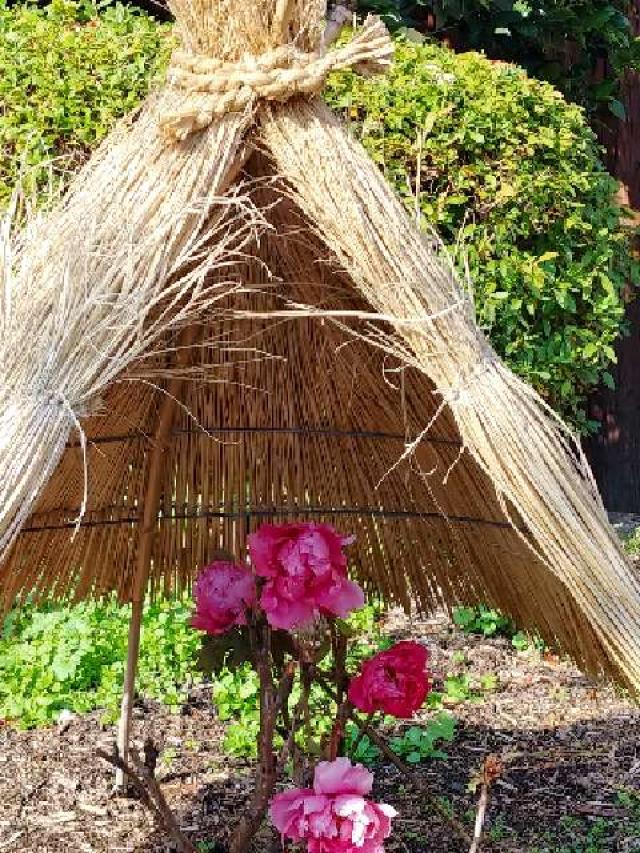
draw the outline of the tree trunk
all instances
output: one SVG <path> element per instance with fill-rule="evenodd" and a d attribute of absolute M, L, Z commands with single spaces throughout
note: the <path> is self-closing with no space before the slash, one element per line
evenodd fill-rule
<path fill-rule="evenodd" d="M 619 341 L 616 348 L 618 362 L 611 370 L 616 386 L 614 391 L 602 387 L 590 398 L 589 415 L 603 424 L 600 433 L 584 443 L 606 506 L 610 511 L 639 514 L 640 510 L 640 304 L 636 294 L 630 294 L 631 298 L 627 308 L 627 318 L 631 331 L 630 336 Z M 626 121 L 614 120 L 600 134 L 601 141 L 607 146 L 607 165 L 613 175 L 621 181 L 620 202 L 640 211 L 640 73 L 628 72 L 625 77 L 621 97 L 626 109 Z M 640 0 L 633 0 L 630 16 L 636 34 L 640 34 Z M 640 213 L 633 216 L 636 225 L 640 225 Z"/>

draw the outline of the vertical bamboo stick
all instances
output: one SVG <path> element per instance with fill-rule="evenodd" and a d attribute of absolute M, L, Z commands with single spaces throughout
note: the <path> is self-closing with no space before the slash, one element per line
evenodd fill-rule
<path fill-rule="evenodd" d="M 117 739 L 118 754 L 124 762 L 128 763 L 133 702 L 135 694 L 135 683 L 140 644 L 141 626 L 145 594 L 150 571 L 153 540 L 156 529 L 164 469 L 163 462 L 166 449 L 169 444 L 178 407 L 178 401 L 183 383 L 182 377 L 178 376 L 170 380 L 160 408 L 147 470 L 146 485 L 142 508 L 143 514 L 139 537 L 134 584 L 132 595 L 132 614 L 129 629 L 126 669 Z M 195 338 L 195 327 L 189 327 L 179 336 L 177 364 L 184 363 L 185 357 Z M 124 772 L 118 768 L 116 776 L 116 787 L 123 791 L 126 787 Z"/>

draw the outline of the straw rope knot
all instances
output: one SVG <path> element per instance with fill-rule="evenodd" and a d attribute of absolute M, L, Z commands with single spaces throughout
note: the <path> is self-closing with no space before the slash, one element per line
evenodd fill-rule
<path fill-rule="evenodd" d="M 185 93 L 192 102 L 161 117 L 160 128 L 166 139 L 172 142 L 182 141 L 190 135 L 206 128 L 216 119 L 232 112 L 240 112 L 259 99 L 278 102 L 283 102 L 297 95 L 313 95 L 321 91 L 331 71 L 352 68 L 365 76 L 385 71 L 391 63 L 394 51 L 393 43 L 385 24 L 376 16 L 370 15 L 357 35 L 348 44 L 331 50 L 304 53 L 291 44 L 279 46 L 259 56 L 246 56 L 237 62 L 227 62 L 181 50 L 174 52 L 166 79 L 171 86 Z"/>

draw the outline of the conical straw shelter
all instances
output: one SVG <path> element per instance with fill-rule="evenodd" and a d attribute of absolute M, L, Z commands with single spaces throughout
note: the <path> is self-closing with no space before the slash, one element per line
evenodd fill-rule
<path fill-rule="evenodd" d="M 419 233 L 368 156 L 318 96 L 330 71 L 350 66 L 363 73 L 380 72 L 391 59 L 392 45 L 382 23 L 371 17 L 345 46 L 332 45 L 323 0 L 172 0 L 181 47 L 174 55 L 165 87 L 118 127 L 73 182 L 60 204 L 15 233 L 4 229 L 0 324 L 0 590 L 6 607 L 25 593 L 80 597 L 113 591 L 135 604 L 126 695 L 131 699 L 142 600 L 146 589 L 182 589 L 217 548 L 241 551 L 249 527 L 263 520 L 324 520 L 358 536 L 352 550 L 354 570 L 365 585 L 402 604 L 488 600 L 571 655 L 585 670 L 637 689 L 640 684 L 640 587 L 608 521 L 580 446 L 539 397 L 504 366 L 474 322 L 472 301 L 434 235 Z"/>

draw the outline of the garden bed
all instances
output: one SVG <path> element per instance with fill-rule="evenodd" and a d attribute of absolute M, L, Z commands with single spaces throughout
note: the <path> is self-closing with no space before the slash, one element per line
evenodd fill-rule
<path fill-rule="evenodd" d="M 386 631 L 398 638 L 410 636 L 429 644 L 436 689 L 449 672 L 468 685 L 460 702 L 444 701 L 459 722 L 454 742 L 445 746 L 449 758 L 418 763 L 419 788 L 385 764 L 376 769 L 376 797 L 395 806 L 400 811 L 386 849 L 392 853 L 454 853 L 467 849 L 433 808 L 421 787 L 425 783 L 471 830 L 478 795 L 468 785 L 489 752 L 503 761 L 503 773 L 494 787 L 487 825 L 488 850 L 562 853 L 592 853 L 640 850 L 640 710 L 608 688 L 597 687 L 567 664 L 533 649 L 518 653 L 507 639 L 472 637 L 458 632 L 444 616 L 411 622 L 395 611 L 387 620 Z M 102 725 L 97 712 L 51 728 L 19 733 L 5 725 L 0 733 L 0 852 L 167 853 L 174 848 L 137 801 L 112 796 L 113 771 L 94 756 L 98 746 L 111 750 L 115 730 Z M 207 688 L 195 688 L 184 707 L 174 713 L 154 702 L 139 703 L 135 715 L 136 739 L 151 736 L 161 748 L 156 772 L 169 802 L 186 832 L 210 853 L 237 819 L 253 782 L 250 763 L 227 758 L 222 749 L 224 727 L 213 712 Z M 255 849 L 278 849 L 279 841 L 265 830 Z M 423 711 L 422 723 L 435 712 Z"/>

